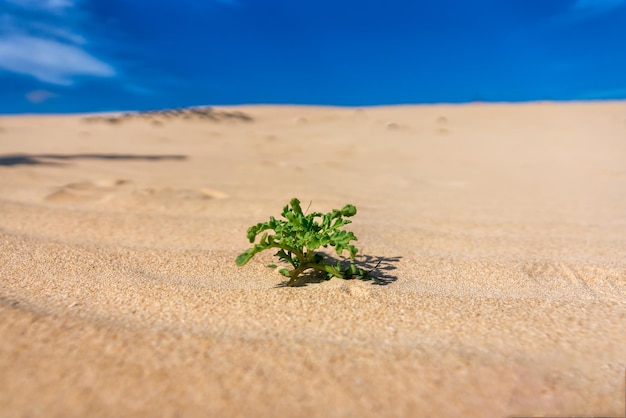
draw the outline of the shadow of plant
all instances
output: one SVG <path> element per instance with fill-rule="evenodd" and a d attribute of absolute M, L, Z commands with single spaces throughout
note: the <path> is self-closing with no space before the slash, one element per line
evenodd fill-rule
<path fill-rule="evenodd" d="M 398 277 L 389 272 L 397 269 L 396 264 L 401 260 L 402 256 L 388 257 L 380 257 L 361 255 L 351 261 L 358 267 L 363 269 L 369 271 L 369 279 L 364 279 L 371 281 L 373 285 L 377 285 L 382 286 L 390 284 L 398 280 Z M 326 273 L 315 270 L 310 270 L 301 274 L 292 287 L 303 287 L 309 284 L 318 284 L 329 280 Z M 324 262 L 327 264 L 335 265 L 338 261 L 343 266 L 347 266 L 349 261 L 325 254 Z M 275 287 L 287 287 L 288 281 L 283 281 Z M 347 280 L 354 280 L 357 278 L 348 278 Z"/>

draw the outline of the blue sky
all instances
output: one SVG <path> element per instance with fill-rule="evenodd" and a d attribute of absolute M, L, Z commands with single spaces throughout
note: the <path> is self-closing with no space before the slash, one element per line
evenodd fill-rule
<path fill-rule="evenodd" d="M 205 105 L 257 103 L 354 105 L 494 101 L 626 99 L 626 0 L 389 0 L 383 1 L 323 0 L 0 0 L 0 113 L 79 112 L 144 109 Z"/>

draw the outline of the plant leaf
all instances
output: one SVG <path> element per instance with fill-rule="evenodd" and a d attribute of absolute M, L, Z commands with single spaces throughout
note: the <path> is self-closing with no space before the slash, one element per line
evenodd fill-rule
<path fill-rule="evenodd" d="M 236 264 L 239 266 L 243 266 L 244 265 L 255 255 L 255 252 L 250 249 L 245 252 L 239 255 L 236 260 Z"/>
<path fill-rule="evenodd" d="M 341 214 L 344 216 L 350 217 L 356 215 L 357 211 L 356 207 L 350 204 L 346 204 L 343 209 L 342 207 Z"/>

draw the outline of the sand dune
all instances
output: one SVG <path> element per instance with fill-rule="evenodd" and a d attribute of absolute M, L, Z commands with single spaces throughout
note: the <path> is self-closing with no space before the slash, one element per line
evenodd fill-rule
<path fill-rule="evenodd" d="M 338 416 L 396 416 L 624 415 L 626 368 L 626 102 L 342 108 L 258 106 L 116 115 L 0 117 L 0 416 Z M 358 236 L 359 264 L 372 266 L 379 262 L 379 283 L 308 279 L 301 287 L 281 288 L 282 276 L 265 267 L 272 255 L 262 254 L 240 269 L 233 259 L 248 247 L 246 227 L 278 214 L 292 196 L 311 203 L 310 209 L 324 212 L 351 202 L 360 210 L 350 228 Z"/>

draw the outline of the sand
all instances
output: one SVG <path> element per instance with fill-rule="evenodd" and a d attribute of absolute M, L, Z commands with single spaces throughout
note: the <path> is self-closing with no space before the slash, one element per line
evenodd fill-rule
<path fill-rule="evenodd" d="M 626 102 L 409 106 L 354 109 L 348 108 L 253 106 L 222 108 L 202 114 L 168 112 L 128 116 L 113 115 L 25 116 L 0 118 L 0 417 L 146 417 L 367 417 L 577 415 L 624 416 L 626 368 Z M 359 211 L 349 228 L 357 235 L 361 266 L 380 264 L 376 282 L 305 277 L 298 287 L 282 287 L 283 277 L 264 266 L 274 260 L 265 253 L 238 269 L 234 258 L 248 247 L 245 229 L 278 213 L 293 196 L 312 210 L 324 212 L 351 202 Z"/>

